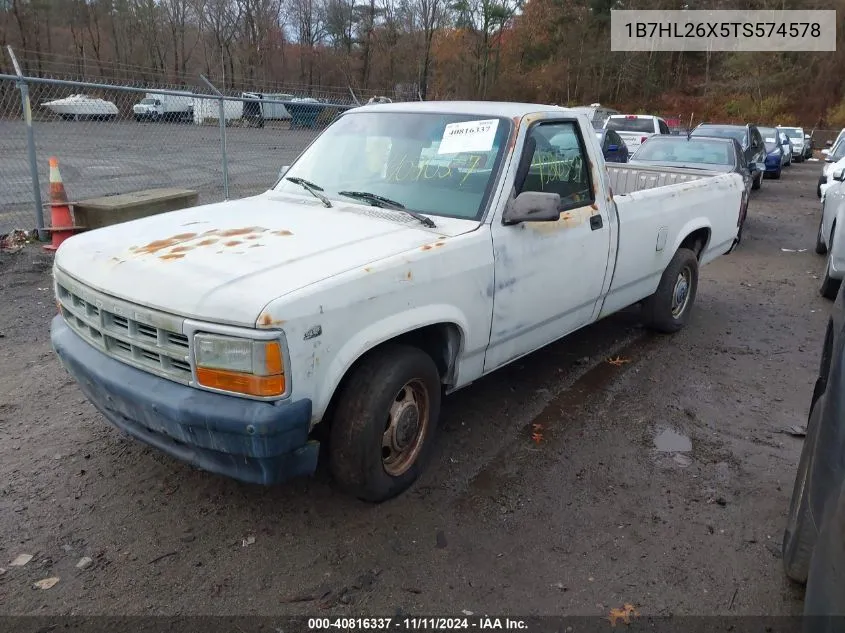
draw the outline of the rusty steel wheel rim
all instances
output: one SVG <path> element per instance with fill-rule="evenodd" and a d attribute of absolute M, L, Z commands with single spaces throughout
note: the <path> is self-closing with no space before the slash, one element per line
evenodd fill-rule
<path fill-rule="evenodd" d="M 429 395 L 422 381 L 418 379 L 413 379 L 405 384 L 398 392 L 390 408 L 382 441 L 382 461 L 385 471 L 392 476 L 400 476 L 409 470 L 418 457 L 428 433 L 430 414 Z"/>

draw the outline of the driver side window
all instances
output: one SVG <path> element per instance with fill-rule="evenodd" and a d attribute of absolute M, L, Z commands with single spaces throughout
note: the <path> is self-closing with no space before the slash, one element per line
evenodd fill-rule
<path fill-rule="evenodd" d="M 536 123 L 530 130 L 526 140 L 526 151 L 532 151 L 530 166 L 520 192 L 525 191 L 556 193 L 561 196 L 561 210 L 583 206 L 593 201 L 588 161 L 583 140 L 575 122 Z"/>

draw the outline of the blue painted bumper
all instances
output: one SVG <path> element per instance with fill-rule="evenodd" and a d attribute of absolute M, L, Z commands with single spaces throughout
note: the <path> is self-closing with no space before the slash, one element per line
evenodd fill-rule
<path fill-rule="evenodd" d="M 781 159 L 779 155 L 768 155 L 765 160 L 766 173 L 775 173 L 781 170 Z"/>
<path fill-rule="evenodd" d="M 174 457 L 208 471 L 246 482 L 270 485 L 301 475 L 312 474 L 316 468 L 319 444 L 308 439 L 311 410 L 311 400 L 281 403 L 261 402 L 194 389 L 147 373 L 113 359 L 89 344 L 71 329 L 60 315 L 51 322 L 51 342 L 64 366 L 97 409 L 114 425 L 129 435 Z"/>

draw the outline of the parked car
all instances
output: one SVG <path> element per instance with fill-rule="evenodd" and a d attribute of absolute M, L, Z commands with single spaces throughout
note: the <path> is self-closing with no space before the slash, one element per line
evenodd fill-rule
<path fill-rule="evenodd" d="M 733 138 L 739 142 L 742 148 L 753 179 L 752 189 L 761 189 L 767 154 L 764 141 L 757 127 L 751 124 L 739 125 L 701 123 L 691 132 L 691 136 L 714 136 L 728 138 Z"/>
<path fill-rule="evenodd" d="M 845 404 L 845 293 L 841 289 L 834 301 L 824 337 L 818 372 L 811 398 L 802 450 L 795 478 L 782 545 L 782 557 L 785 573 L 790 579 L 805 585 L 803 615 L 808 616 L 803 623 L 806 632 L 830 633 L 842 631 L 845 606 L 845 488 L 845 427 L 842 423 Z"/>
<path fill-rule="evenodd" d="M 588 119 L 590 119 L 595 129 L 602 129 L 607 118 L 612 115 L 618 114 L 617 110 L 602 105 L 598 103 L 594 103 L 588 106 L 576 106 L 571 108 L 573 111 L 587 115 Z"/>
<path fill-rule="evenodd" d="M 766 151 L 764 177 L 769 177 L 775 179 L 780 179 L 783 168 L 786 162 L 786 153 L 780 140 L 777 129 L 773 127 L 758 127 L 758 131 L 762 136 Z"/>
<path fill-rule="evenodd" d="M 827 140 L 825 143 L 826 148 L 830 148 L 838 144 L 841 139 L 845 136 L 845 128 L 843 128 L 838 134 L 834 141 Z M 826 152 L 822 148 L 822 153 Z"/>
<path fill-rule="evenodd" d="M 824 162 L 821 173 L 818 180 L 817 189 L 817 195 L 820 199 L 823 194 L 824 190 L 827 186 L 829 181 L 829 177 L 834 165 L 845 157 L 845 139 L 840 139 L 834 147 L 830 149 L 823 149 L 822 152 L 824 156 Z"/>
<path fill-rule="evenodd" d="M 642 145 L 630 158 L 630 164 L 640 164 L 663 165 L 674 168 L 695 169 L 706 169 L 714 172 L 737 173 L 743 178 L 744 192 L 737 215 L 737 243 L 741 242 L 741 236 L 747 214 L 748 206 L 753 179 L 743 151 L 738 141 L 733 138 L 694 136 L 696 137 L 676 136 L 654 136 Z"/>
<path fill-rule="evenodd" d="M 827 254 L 827 261 L 820 291 L 823 296 L 830 299 L 835 297 L 845 273 L 845 232 L 842 228 L 845 223 L 845 171 L 845 160 L 842 165 L 837 163 L 830 175 L 831 180 L 824 195 L 822 205 L 822 215 L 819 226 L 815 251 L 819 254 Z M 840 228 L 837 236 L 837 227 Z"/>
<path fill-rule="evenodd" d="M 164 452 L 215 473 L 266 485 L 315 471 L 321 441 L 328 440 L 327 457 L 336 485 L 360 498 L 377 503 L 402 493 L 417 479 L 433 449 L 443 392 L 451 393 L 529 353 L 628 306 L 641 303 L 643 319 L 654 331 L 675 332 L 687 325 L 697 293 L 700 268 L 730 250 L 737 233 L 736 213 L 745 189 L 739 174 L 605 163 L 588 118 L 560 107 L 497 102 L 369 104 L 341 112 L 301 153 L 271 190 L 256 196 L 180 210 L 80 233 L 64 241 L 54 256 L 54 290 L 60 312 L 51 323 L 53 349 L 85 394 L 114 426 Z M 427 156 L 449 157 L 449 163 L 430 165 Z M 578 148 L 577 156 L 562 157 L 570 147 Z"/>
<path fill-rule="evenodd" d="M 791 127 L 778 125 L 777 128 L 783 131 L 791 140 L 793 148 L 793 159 L 797 162 L 801 162 L 808 158 L 812 158 L 812 137 L 808 134 L 800 127 Z"/>
<path fill-rule="evenodd" d="M 613 130 L 608 130 L 604 129 L 596 132 L 597 137 L 601 146 L 603 156 L 606 162 L 611 162 L 626 163 L 629 159 L 630 153 L 624 141 L 618 133 Z"/>
<path fill-rule="evenodd" d="M 785 157 L 785 161 L 783 166 L 787 167 L 791 166 L 793 161 L 792 142 L 786 134 L 780 130 L 778 130 L 778 137 L 782 146 Z"/>
<path fill-rule="evenodd" d="M 670 135 L 671 131 L 665 120 L 660 117 L 649 115 L 618 114 L 608 117 L 604 125 L 604 129 L 617 131 L 624 141 L 630 152 L 634 152 L 645 140 L 653 135 Z"/>

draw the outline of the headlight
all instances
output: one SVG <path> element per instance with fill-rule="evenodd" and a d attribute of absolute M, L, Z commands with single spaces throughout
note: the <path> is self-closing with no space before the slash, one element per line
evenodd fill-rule
<path fill-rule="evenodd" d="M 227 336 L 208 334 L 197 334 L 194 338 L 194 356 L 198 383 L 202 386 L 232 392 L 262 397 L 281 396 L 285 390 L 285 380 L 281 346 L 278 340 L 259 341 Z"/>

